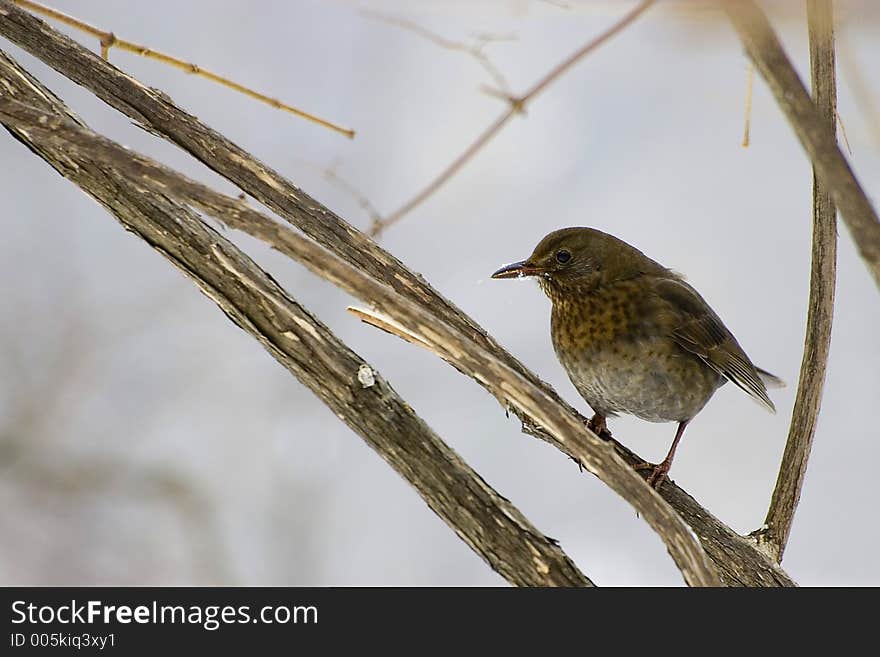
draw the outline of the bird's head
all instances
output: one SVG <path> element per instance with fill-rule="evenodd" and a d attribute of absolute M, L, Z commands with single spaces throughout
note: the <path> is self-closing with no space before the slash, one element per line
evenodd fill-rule
<path fill-rule="evenodd" d="M 633 247 L 613 236 L 591 228 L 574 227 L 557 230 L 544 237 L 527 259 L 502 267 L 491 276 L 495 279 L 537 277 L 542 287 L 551 298 L 568 291 L 589 290 L 610 282 L 627 279 L 645 273 L 667 271 L 663 267 Z"/>

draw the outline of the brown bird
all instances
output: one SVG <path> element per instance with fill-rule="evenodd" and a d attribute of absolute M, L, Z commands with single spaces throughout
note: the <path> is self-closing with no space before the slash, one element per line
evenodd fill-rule
<path fill-rule="evenodd" d="M 556 355 L 575 387 L 595 413 L 588 424 L 594 432 L 610 437 L 605 419 L 624 412 L 652 422 L 678 422 L 678 427 L 667 457 L 659 464 L 645 464 L 653 470 L 648 482 L 658 488 L 670 468 L 678 444 L 688 423 L 705 405 L 717 389 L 729 380 L 772 412 L 776 409 L 767 394 L 767 385 L 784 386 L 780 379 L 754 366 L 738 342 L 699 293 L 678 274 L 666 268 L 623 241 L 595 229 L 580 227 L 556 230 L 545 237 L 526 260 L 502 267 L 491 276 L 497 279 L 535 276 L 552 303 L 551 334 Z"/>

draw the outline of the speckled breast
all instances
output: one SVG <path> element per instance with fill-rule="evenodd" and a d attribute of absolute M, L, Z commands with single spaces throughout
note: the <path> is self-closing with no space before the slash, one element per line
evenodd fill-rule
<path fill-rule="evenodd" d="M 689 420 L 700 411 L 725 379 L 697 357 L 683 350 L 669 338 L 670 330 L 654 321 L 646 300 L 639 297 L 638 290 L 619 284 L 562 301 L 554 300 L 551 322 L 552 339 L 557 356 L 578 391 L 595 412 L 608 416 L 625 413 L 653 422 Z"/>

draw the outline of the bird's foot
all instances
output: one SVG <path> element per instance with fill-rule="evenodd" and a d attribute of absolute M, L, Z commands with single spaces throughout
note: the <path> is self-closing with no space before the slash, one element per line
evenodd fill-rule
<path fill-rule="evenodd" d="M 606 424 L 606 417 L 599 414 L 596 414 L 586 422 L 586 426 L 599 437 L 605 440 L 611 439 L 612 435 Z"/>
<path fill-rule="evenodd" d="M 643 462 L 633 465 L 633 469 L 639 472 L 651 472 L 646 478 L 647 484 L 658 490 L 665 479 L 671 465 L 664 461 L 658 464 L 647 462 Z"/>
<path fill-rule="evenodd" d="M 648 480 L 648 484 L 657 490 L 658 490 L 664 481 L 667 480 L 667 474 L 671 465 L 665 461 L 656 466 Z"/>

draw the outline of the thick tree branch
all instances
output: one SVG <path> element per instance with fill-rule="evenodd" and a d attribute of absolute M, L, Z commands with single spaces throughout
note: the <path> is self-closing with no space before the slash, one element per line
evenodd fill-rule
<path fill-rule="evenodd" d="M 829 127 L 823 115 L 818 111 L 793 67 L 766 16 L 753 0 L 720 0 L 750 57 L 767 82 L 778 103 L 808 154 L 815 169 L 823 181 L 849 230 L 860 254 L 880 288 L 880 220 L 837 144 L 834 127 Z"/>
<path fill-rule="evenodd" d="M 505 351 L 477 325 L 391 256 L 328 210 L 226 139 L 178 108 L 163 94 L 147 88 L 36 19 L 0 0 L 0 31 L 67 76 L 93 91 L 99 97 L 151 130 L 176 143 L 324 245 L 359 270 L 388 285 L 433 316 L 435 320 L 455 328 L 538 388 L 580 422 L 585 422 L 585 418 L 559 398 L 556 393 Z M 686 519 L 702 542 L 707 553 L 719 569 L 725 583 L 756 586 L 793 585 L 792 580 L 761 552 L 723 524 L 671 482 L 662 487 L 660 493 Z M 616 443 L 614 448 L 630 463 L 640 460 Z M 598 437 L 583 429 L 583 440 L 598 441 Z M 538 435 L 548 441 L 545 431 Z"/>
<path fill-rule="evenodd" d="M 48 138 L 47 125 L 62 125 L 80 131 L 86 130 L 60 100 L 0 51 L 0 105 L 7 111 L 20 112 L 37 122 L 28 127 L 25 122 L 3 122 L 13 135 L 114 214 L 126 229 L 138 235 L 196 283 L 240 327 L 259 341 L 266 350 L 308 387 L 416 489 L 434 511 L 499 574 L 513 584 L 532 586 L 588 586 L 592 584 L 552 540 L 544 536 L 508 501 L 496 492 L 430 429 L 398 395 L 384 379 L 292 298 L 269 276 L 226 239 L 208 227 L 189 209 L 148 185 L 149 180 L 132 181 L 125 172 L 95 158 L 75 144 Z M 367 367 L 370 375 L 365 384 L 357 374 Z M 28 104 L 10 100 L 10 95 Z"/>
<path fill-rule="evenodd" d="M 781 561 L 790 534 L 792 522 L 799 500 L 819 414 L 830 345 L 835 291 L 837 237 L 836 212 L 827 184 L 813 167 L 813 232 L 810 287 L 805 342 L 798 387 L 787 442 L 775 488 L 763 528 L 754 534 L 757 540 L 768 548 L 777 561 Z M 836 127 L 836 84 L 833 15 L 831 0 L 807 0 L 813 99 L 827 129 L 833 134 Z"/>

